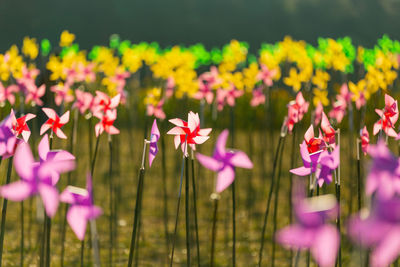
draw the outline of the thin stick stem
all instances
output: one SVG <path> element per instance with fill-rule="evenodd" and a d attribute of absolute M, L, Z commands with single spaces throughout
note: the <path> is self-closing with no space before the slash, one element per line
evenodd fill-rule
<path fill-rule="evenodd" d="M 4 239 L 5 229 L 6 217 L 8 200 L 5 197 L 3 200 L 2 214 L 0 230 L 0 267 L 2 266 L 2 261 L 3 249 Z M 8 161 L 8 165 L 6 177 L 6 183 L 4 184 L 9 184 L 10 182 L 12 170 L 12 165 L 13 157 L 10 157 Z"/>
<path fill-rule="evenodd" d="M 169 266 L 172 267 L 173 263 L 174 254 L 175 248 L 175 244 L 176 240 L 178 223 L 179 217 L 180 204 L 182 188 L 183 179 L 184 165 L 187 152 L 187 146 L 186 142 L 187 140 L 187 136 L 186 134 L 184 145 L 185 143 L 184 155 L 182 161 L 181 168 L 180 183 L 179 188 L 178 201 L 177 205 L 175 222 L 173 238 L 172 243 L 172 249 L 171 253 L 170 264 Z"/>
<path fill-rule="evenodd" d="M 219 199 L 219 195 L 215 194 L 213 194 L 212 197 L 214 205 L 213 219 L 212 228 L 211 248 L 210 267 L 212 267 L 214 266 L 214 259 L 215 247 L 216 233 L 217 217 L 218 203 Z"/>
<path fill-rule="evenodd" d="M 21 201 L 20 204 L 20 211 L 21 227 L 21 231 L 20 248 L 20 266 L 23 267 L 24 263 L 24 201 Z"/>
<path fill-rule="evenodd" d="M 279 193 L 280 185 L 280 181 L 282 165 L 282 160 L 284 148 L 285 143 L 283 141 L 279 157 L 279 163 L 277 181 L 275 192 L 274 203 L 273 225 L 273 233 L 275 234 L 277 230 L 277 223 L 278 207 Z M 271 266 L 274 267 L 275 265 L 275 256 L 276 244 L 275 240 L 273 240 L 272 245 L 272 253 Z"/>
<path fill-rule="evenodd" d="M 190 236 L 190 221 L 189 204 L 189 200 L 190 196 L 189 191 L 189 158 L 185 156 L 185 208 L 186 228 L 186 242 L 187 266 L 191 266 L 191 256 L 190 249 L 191 251 Z"/>
<path fill-rule="evenodd" d="M 142 198 L 143 185 L 144 181 L 145 169 L 144 165 L 145 163 L 145 157 L 147 145 L 148 144 L 146 140 L 144 140 L 144 145 L 142 157 L 142 163 L 141 167 L 139 171 L 139 175 L 135 206 L 134 217 L 133 227 L 131 241 L 130 250 L 129 254 L 128 267 L 131 267 L 133 263 L 133 259 L 135 250 L 135 246 L 138 229 L 139 218 L 140 214 L 140 209 Z"/>
<path fill-rule="evenodd" d="M 275 180 L 275 175 L 278 158 L 284 137 L 284 136 L 281 135 L 279 139 L 274 159 L 273 166 L 271 183 L 268 195 L 266 210 L 265 210 L 263 226 L 261 235 L 260 246 L 258 264 L 259 267 L 261 267 L 262 263 L 262 260 L 264 244 L 265 233 L 267 224 L 268 217 L 270 206 L 271 201 L 274 188 Z"/>
<path fill-rule="evenodd" d="M 110 157 L 109 158 L 109 207 L 110 211 L 109 222 L 109 238 L 110 242 L 109 247 L 109 265 L 113 267 L 113 253 L 114 241 L 113 236 L 114 238 L 113 227 L 113 214 L 114 216 L 113 207 L 113 188 L 112 159 L 113 155 L 112 138 L 110 134 L 108 137 L 109 153 Z"/>
<path fill-rule="evenodd" d="M 200 253 L 199 238 L 198 227 L 197 208 L 197 197 L 196 192 L 195 173 L 195 169 L 194 160 L 195 162 L 194 156 L 193 149 L 191 152 L 191 165 L 192 185 L 193 196 L 194 208 L 194 213 L 195 229 L 196 239 L 197 257 L 197 261 L 199 267 L 200 265 Z"/>

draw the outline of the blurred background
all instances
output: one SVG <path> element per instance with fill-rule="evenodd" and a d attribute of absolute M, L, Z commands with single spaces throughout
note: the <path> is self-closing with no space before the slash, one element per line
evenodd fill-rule
<path fill-rule="evenodd" d="M 0 5 L 0 50 L 5 50 L 15 43 L 20 44 L 24 36 L 31 36 L 39 39 L 48 38 L 52 43 L 56 43 L 62 30 L 67 29 L 77 35 L 77 41 L 84 50 L 96 45 L 108 44 L 109 36 L 114 33 L 118 33 L 122 39 L 127 39 L 133 42 L 148 41 L 157 41 L 163 46 L 178 44 L 193 44 L 201 41 L 207 48 L 224 45 L 234 38 L 249 42 L 251 51 L 256 51 L 262 42 L 273 42 L 282 40 L 285 35 L 290 35 L 297 39 L 302 39 L 314 45 L 318 37 L 336 37 L 350 36 L 356 45 L 372 46 L 385 32 L 393 39 L 400 39 L 400 0 L 204 0 L 200 1 L 196 0 L 72 0 L 1 0 Z"/>

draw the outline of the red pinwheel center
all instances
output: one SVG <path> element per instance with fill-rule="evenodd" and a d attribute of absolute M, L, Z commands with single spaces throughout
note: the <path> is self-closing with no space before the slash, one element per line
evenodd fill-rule
<path fill-rule="evenodd" d="M 195 138 L 197 135 L 198 137 L 198 132 L 200 129 L 199 125 L 193 132 L 190 132 L 190 130 L 188 127 L 188 123 L 184 121 L 183 120 L 184 127 L 181 127 L 185 133 L 184 135 L 180 135 L 181 144 L 185 143 L 185 141 L 189 144 L 196 144 L 196 142 L 192 139 Z"/>
<path fill-rule="evenodd" d="M 13 126 L 13 130 L 14 130 L 16 135 L 20 135 L 23 131 L 29 131 L 29 129 L 27 125 L 26 124 L 25 120 L 25 116 L 22 117 L 17 119 L 17 121 Z"/>
<path fill-rule="evenodd" d="M 50 124 L 53 126 L 51 127 L 54 132 L 56 132 L 56 130 L 60 128 L 65 124 L 60 123 L 60 119 L 57 115 L 55 119 L 55 120 L 51 118 L 48 119 L 48 124 Z"/>
<path fill-rule="evenodd" d="M 395 109 L 396 111 L 396 104 L 394 103 L 393 105 L 385 107 L 384 111 L 384 115 L 387 119 L 388 118 L 395 116 L 396 114 Z"/>
<path fill-rule="evenodd" d="M 104 116 L 102 120 L 102 123 L 104 128 L 108 128 L 108 127 L 112 126 L 115 120 L 109 119 L 109 117 L 105 116 Z"/>
<path fill-rule="evenodd" d="M 311 138 L 308 143 L 306 140 L 307 148 L 309 153 L 314 153 L 318 151 L 320 151 L 323 146 L 323 141 L 321 139 L 315 138 Z"/>

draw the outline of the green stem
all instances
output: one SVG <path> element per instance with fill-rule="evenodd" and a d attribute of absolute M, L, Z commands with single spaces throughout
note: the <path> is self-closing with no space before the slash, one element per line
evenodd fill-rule
<path fill-rule="evenodd" d="M 161 137 L 161 150 L 162 176 L 163 196 L 163 210 L 164 230 L 166 249 L 166 255 L 170 254 L 169 253 L 169 243 L 168 222 L 168 203 L 167 188 L 166 177 L 167 173 L 166 169 L 165 142 L 163 134 Z"/>

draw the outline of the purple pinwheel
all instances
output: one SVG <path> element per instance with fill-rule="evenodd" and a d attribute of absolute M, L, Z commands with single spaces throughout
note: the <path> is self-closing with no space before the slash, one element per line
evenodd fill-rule
<path fill-rule="evenodd" d="M 352 217 L 349 222 L 348 232 L 351 239 L 364 247 L 372 248 L 369 261 L 372 267 L 382 267 L 389 266 L 400 255 L 400 200 L 397 196 L 391 199 L 386 199 L 374 198 L 372 205 L 372 209 L 369 213 L 362 211 L 359 214 Z"/>
<path fill-rule="evenodd" d="M 56 172 L 59 174 L 73 170 L 75 168 L 75 164 L 74 160 L 68 160 L 58 161 L 51 157 L 39 162 L 35 162 L 29 146 L 27 143 L 21 143 L 16 150 L 13 160 L 16 172 L 21 178 L 21 180 L 0 187 L 0 195 L 12 201 L 22 201 L 31 196 L 39 194 L 41 196 L 46 212 L 49 217 L 53 217 L 57 210 L 59 202 L 58 196 L 58 192 L 53 183 L 53 176 Z"/>
<path fill-rule="evenodd" d="M 149 146 L 149 166 L 151 167 L 153 161 L 155 157 L 158 152 L 158 148 L 157 143 L 160 137 L 160 133 L 158 128 L 157 126 L 156 119 L 155 119 L 152 126 L 150 139 Z"/>
<path fill-rule="evenodd" d="M 303 142 L 300 146 L 300 152 L 303 162 L 304 166 L 300 167 L 290 170 L 290 172 L 296 175 L 301 176 L 305 176 L 315 173 L 318 184 L 321 187 L 325 181 L 328 184 L 332 182 L 332 171 L 338 167 L 340 160 L 340 151 L 339 146 L 336 146 L 334 150 L 331 153 L 326 150 L 325 151 L 321 150 L 313 153 L 309 153 L 306 142 Z"/>
<path fill-rule="evenodd" d="M 379 198 L 389 199 L 393 197 L 395 193 L 400 193 L 400 168 L 399 159 L 394 156 L 386 145 L 383 141 L 379 141 L 377 145 L 369 146 L 368 152 L 372 158 L 372 165 L 369 173 L 367 178 L 366 187 L 366 194 L 369 196 L 376 192 L 377 192 Z"/>
<path fill-rule="evenodd" d="M 294 212 L 297 223 L 286 227 L 277 232 L 276 237 L 277 241 L 281 244 L 295 250 L 302 249 L 309 249 L 318 265 L 322 267 L 329 267 L 335 264 L 336 255 L 339 247 L 340 236 L 338 231 L 335 226 L 330 225 L 325 222 L 329 219 L 335 219 L 338 213 L 338 207 L 334 195 L 325 195 L 306 199 L 304 190 L 299 190 L 300 186 L 294 194 L 293 198 Z"/>
<path fill-rule="evenodd" d="M 196 157 L 203 166 L 213 171 L 218 172 L 218 176 L 216 186 L 216 192 L 219 193 L 226 189 L 230 185 L 231 185 L 235 178 L 235 167 L 247 168 L 249 169 L 253 168 L 253 164 L 246 154 L 241 151 L 229 149 L 226 149 L 226 143 L 229 132 L 228 130 L 224 130 L 219 136 L 217 140 L 216 145 L 214 152 L 213 157 L 209 157 L 196 152 Z"/>
<path fill-rule="evenodd" d="M 0 154 L 3 158 L 4 159 L 10 157 L 15 154 L 14 153 L 16 148 L 19 141 L 15 135 L 12 130 L 12 121 L 10 117 L 11 116 L 7 116 L 0 124 Z"/>
<path fill-rule="evenodd" d="M 102 210 L 98 207 L 93 205 L 92 184 L 91 176 L 87 174 L 87 182 L 86 189 L 70 186 L 65 189 L 60 196 L 60 201 L 71 205 L 70 206 L 67 215 L 67 220 L 69 224 L 80 241 L 84 240 L 86 230 L 87 222 L 95 219 L 102 214 Z"/>

